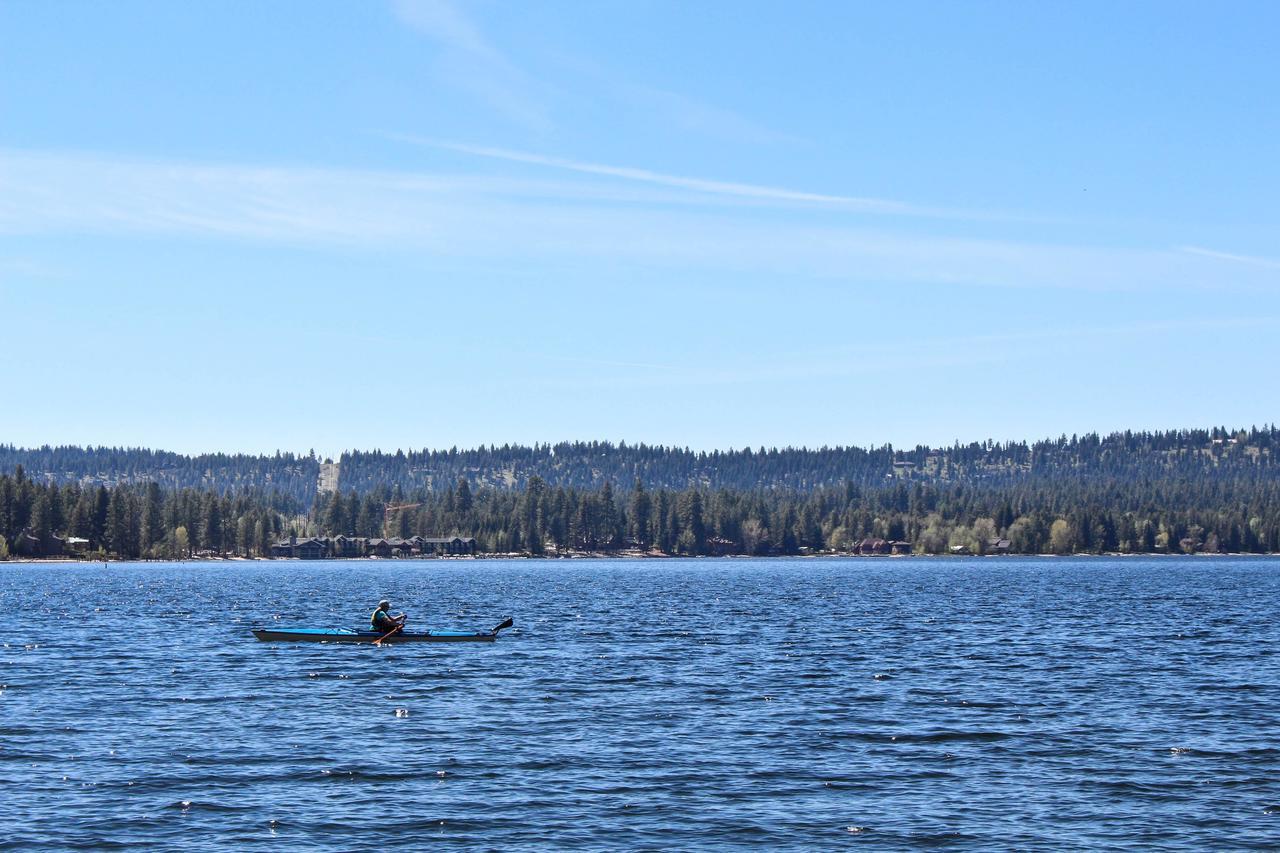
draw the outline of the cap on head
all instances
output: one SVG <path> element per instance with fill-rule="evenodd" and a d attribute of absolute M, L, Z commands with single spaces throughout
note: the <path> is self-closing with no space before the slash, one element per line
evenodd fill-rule
<path fill-rule="evenodd" d="M 389 609 L 390 605 L 389 601 L 384 599 L 379 602 L 379 608 L 384 610 Z"/>

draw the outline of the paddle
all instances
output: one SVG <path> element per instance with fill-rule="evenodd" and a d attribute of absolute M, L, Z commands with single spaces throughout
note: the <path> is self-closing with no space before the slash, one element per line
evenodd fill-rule
<path fill-rule="evenodd" d="M 379 646 L 385 640 L 402 629 L 405 622 L 405 616 L 403 615 L 397 618 L 397 624 L 388 632 L 373 642 L 374 646 Z"/>
<path fill-rule="evenodd" d="M 393 629 L 374 641 L 374 646 L 380 646 L 381 642 L 387 639 L 402 629 L 405 616 L 400 616 L 400 622 Z M 494 628 L 490 633 L 496 634 L 502 630 L 513 627 L 513 619 L 510 616 Z"/>

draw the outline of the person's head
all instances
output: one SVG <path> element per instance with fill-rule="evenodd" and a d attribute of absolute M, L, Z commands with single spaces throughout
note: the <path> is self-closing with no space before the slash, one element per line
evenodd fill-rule
<path fill-rule="evenodd" d="M 384 599 L 380 601 L 378 605 L 378 609 L 385 611 L 390 610 L 390 602 Z"/>

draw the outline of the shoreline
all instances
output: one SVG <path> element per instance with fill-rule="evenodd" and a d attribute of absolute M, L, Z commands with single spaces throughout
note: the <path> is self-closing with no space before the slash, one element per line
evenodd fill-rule
<path fill-rule="evenodd" d="M 184 563 L 200 564 L 243 563 L 321 564 L 342 562 L 413 563 L 490 561 L 635 560 L 741 560 L 764 559 L 799 560 L 830 559 L 875 561 L 936 559 L 959 560 L 991 559 L 998 560 L 1108 558 L 1280 558 L 1280 552 L 1149 553 L 1115 552 L 1064 554 L 899 554 L 895 555 L 831 553 L 796 555 L 676 555 L 628 552 L 575 552 L 563 554 L 534 556 L 514 553 L 456 556 L 387 558 L 383 557 L 358 557 L 328 558 L 311 560 L 291 557 L 275 557 L 211 556 L 174 559 L 94 560 L 61 557 L 47 558 L 11 558 L 0 561 L 0 571 L 6 565 L 62 565 L 161 564 Z"/>

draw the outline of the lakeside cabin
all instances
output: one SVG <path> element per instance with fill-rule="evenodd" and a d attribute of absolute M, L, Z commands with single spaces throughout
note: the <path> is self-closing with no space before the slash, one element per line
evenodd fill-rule
<path fill-rule="evenodd" d="M 10 545 L 12 551 L 15 555 L 23 557 L 55 557 L 62 556 L 65 551 L 66 539 L 51 533 L 47 534 L 42 537 L 38 536 L 29 528 L 24 528 Z"/>
<path fill-rule="evenodd" d="M 853 543 L 850 549 L 852 553 L 867 556 L 907 555 L 912 554 L 912 546 L 910 542 L 895 540 L 888 540 L 881 538 L 866 538 Z"/>
<path fill-rule="evenodd" d="M 408 539 L 372 537 L 350 537 L 340 535 L 336 537 L 310 537 L 299 539 L 296 535 L 271 545 L 271 557 L 311 560 L 369 557 L 406 558 L 417 556 L 471 556 L 477 552 L 476 538 L 459 536 L 434 538 L 415 536 Z"/>
<path fill-rule="evenodd" d="M 423 554 L 429 549 L 438 556 L 450 556 L 473 555 L 476 551 L 476 540 L 472 537 L 463 537 L 455 536 L 447 538 L 426 538 L 422 540 Z"/>

